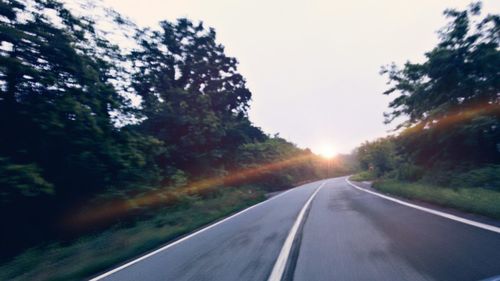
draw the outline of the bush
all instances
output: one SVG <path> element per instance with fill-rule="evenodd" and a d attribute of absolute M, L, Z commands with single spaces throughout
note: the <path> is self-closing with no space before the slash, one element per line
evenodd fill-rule
<path fill-rule="evenodd" d="M 357 150 L 357 158 L 361 169 L 366 170 L 372 170 L 374 174 L 378 177 L 383 176 L 387 173 L 392 171 L 395 167 L 398 159 L 396 151 L 396 147 L 395 138 L 388 136 L 390 137 L 380 138 L 371 142 L 366 142 L 361 145 Z"/>
<path fill-rule="evenodd" d="M 500 193 L 496 191 L 479 188 L 465 188 L 455 189 L 432 185 L 419 183 L 407 183 L 394 180 L 384 180 L 373 183 L 375 188 L 383 192 L 411 199 L 416 199 L 437 204 L 442 206 L 455 208 L 465 211 L 487 216 L 498 219 L 500 218 Z"/>
<path fill-rule="evenodd" d="M 353 181 L 369 181 L 373 180 L 377 178 L 375 174 L 371 171 L 362 171 L 350 177 L 349 179 Z"/>
<path fill-rule="evenodd" d="M 444 186 L 450 186 L 450 182 L 452 177 L 456 175 L 457 171 L 452 169 L 444 168 L 445 169 L 439 168 L 433 168 L 435 169 L 430 169 L 426 171 L 421 180 L 421 182 L 422 182 L 433 185 Z"/>
<path fill-rule="evenodd" d="M 265 199 L 264 192 L 255 187 L 248 186 L 239 188 L 226 188 L 217 193 L 217 195 L 205 200 L 185 195 L 181 196 L 184 205 L 158 209 L 154 212 L 154 216 L 147 218 L 138 218 L 127 226 L 117 225 L 99 233 L 83 236 L 75 241 L 67 241 L 63 243 L 55 241 L 25 251 L 7 262 L 0 265 L 0 280 L 24 281 L 29 280 L 88 280 L 89 276 L 161 245 L 166 242 L 196 229 L 211 222 L 261 201 Z"/>
<path fill-rule="evenodd" d="M 421 179 L 423 177 L 424 171 L 422 168 L 416 165 L 409 163 L 401 163 L 393 172 L 395 178 L 405 181 L 417 181 Z"/>
<path fill-rule="evenodd" d="M 44 179 L 41 174 L 41 169 L 35 164 L 13 164 L 9 159 L 0 157 L 0 185 L 3 189 L 0 193 L 0 202 L 4 203 L 12 201 L 16 198 L 21 197 L 33 197 L 41 195 L 45 195 L 54 194 L 53 185 Z"/>
<path fill-rule="evenodd" d="M 500 190 L 500 165 L 489 165 L 478 169 L 474 169 L 464 173 L 462 173 L 452 178 L 450 184 L 453 187 L 476 187 L 489 189 Z"/>

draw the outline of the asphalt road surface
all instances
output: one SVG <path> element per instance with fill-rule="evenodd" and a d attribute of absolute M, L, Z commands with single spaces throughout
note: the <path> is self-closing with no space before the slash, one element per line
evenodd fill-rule
<path fill-rule="evenodd" d="M 287 237 L 293 236 L 292 248 L 284 257 L 286 264 L 282 279 L 299 281 L 342 280 L 482 280 L 500 275 L 500 234 L 435 215 L 387 200 L 348 185 L 343 177 L 303 185 L 283 193 L 170 246 L 99 276 L 95 280 L 145 281 L 154 280 L 209 280 L 220 281 L 267 280 L 279 262 Z M 301 211 L 305 211 L 296 234 L 291 231 Z M 303 207 L 310 200 L 309 208 Z"/>

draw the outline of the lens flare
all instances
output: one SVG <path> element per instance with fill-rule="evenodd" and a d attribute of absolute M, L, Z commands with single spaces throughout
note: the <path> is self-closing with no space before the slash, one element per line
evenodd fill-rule
<path fill-rule="evenodd" d="M 97 225 L 126 216 L 132 212 L 145 208 L 174 205 L 186 195 L 200 195 L 211 190 L 225 186 L 236 186 L 243 183 L 248 182 L 280 170 L 294 167 L 306 162 L 317 160 L 317 156 L 311 153 L 301 155 L 276 162 L 251 167 L 237 171 L 233 171 L 230 175 L 210 178 L 194 182 L 185 187 L 174 189 L 168 188 L 158 189 L 135 196 L 129 199 L 123 199 L 119 198 L 109 199 L 79 209 L 72 212 L 62 220 L 63 226 L 72 229 L 85 228 L 93 225 Z"/>
<path fill-rule="evenodd" d="M 448 111 L 445 115 L 439 118 L 433 119 L 426 122 L 422 122 L 411 127 L 406 128 L 400 133 L 403 135 L 408 135 L 420 131 L 429 127 L 442 128 L 462 123 L 468 122 L 472 120 L 478 116 L 485 115 L 489 115 L 500 116 L 500 106 L 498 103 L 486 102 L 484 103 L 480 103 L 470 106 L 453 110 Z"/>

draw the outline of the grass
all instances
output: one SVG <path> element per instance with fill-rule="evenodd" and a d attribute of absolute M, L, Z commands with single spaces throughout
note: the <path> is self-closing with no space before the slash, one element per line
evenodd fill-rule
<path fill-rule="evenodd" d="M 486 216 L 500 220 L 500 192 L 492 190 L 479 188 L 448 188 L 419 183 L 411 183 L 392 180 L 382 180 L 375 182 L 373 187 L 383 192 L 399 196 L 410 199 L 415 199 L 439 205 L 445 207 L 449 207 L 472 213 Z"/>
<path fill-rule="evenodd" d="M 366 181 L 371 181 L 376 179 L 376 176 L 370 171 L 362 171 L 350 177 L 349 179 L 353 181 L 359 181 L 357 182 Z"/>
<path fill-rule="evenodd" d="M 185 204 L 167 209 L 161 210 L 155 216 L 127 227 L 116 227 L 99 234 L 85 236 L 70 244 L 54 242 L 44 246 L 30 249 L 19 255 L 7 263 L 0 266 L 0 280 L 80 280 L 107 269 L 119 263 L 153 249 L 173 239 L 196 229 L 200 227 L 258 202 L 264 200 L 264 192 L 250 188 L 226 188 L 213 197 L 201 200 L 195 197 L 190 198 Z"/>

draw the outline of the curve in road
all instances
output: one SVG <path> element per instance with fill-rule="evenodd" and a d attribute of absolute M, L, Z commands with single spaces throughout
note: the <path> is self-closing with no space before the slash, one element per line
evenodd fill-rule
<path fill-rule="evenodd" d="M 293 259 L 293 272 L 285 275 L 287 279 L 302 281 L 319 280 L 481 280 L 500 274 L 500 237 L 498 233 L 463 223 L 406 206 L 357 189 L 349 185 L 345 177 L 311 183 L 292 189 L 168 245 L 140 258 L 101 275 L 91 280 L 208 280 L 227 281 L 242 280 L 266 280 L 270 275 L 288 237 L 298 221 L 302 223 L 295 244 L 295 255 L 286 255 L 287 259 Z M 297 219 L 301 212 L 303 219 Z"/>

